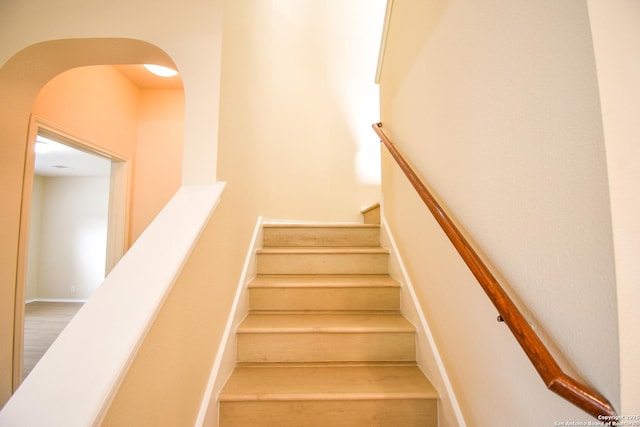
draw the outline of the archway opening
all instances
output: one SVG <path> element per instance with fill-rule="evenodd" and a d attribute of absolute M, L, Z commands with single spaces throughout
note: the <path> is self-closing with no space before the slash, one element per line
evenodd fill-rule
<path fill-rule="evenodd" d="M 154 120 L 152 115 L 168 113 L 153 108 L 158 94 L 147 88 L 143 89 L 112 64 L 135 64 L 152 63 L 177 68 L 167 54 L 154 45 L 139 40 L 119 39 L 80 39 L 56 40 L 35 44 L 18 53 L 0 68 L 0 91 L 4 92 L 0 104 L 0 142 L 3 154 L 0 158 L 4 208 L 0 224 L 1 243 L 0 261 L 0 338 L 0 403 L 6 401 L 21 379 L 22 351 L 22 335 L 24 319 L 26 256 L 28 246 L 30 207 L 30 195 L 33 178 L 33 143 L 29 137 L 29 130 L 33 125 L 31 119 L 43 89 L 67 71 L 98 65 L 107 66 L 111 73 L 117 73 L 133 87 L 148 92 L 138 98 L 141 125 L 128 130 L 135 134 L 136 142 L 139 134 L 144 134 L 153 141 L 153 133 L 162 134 L 162 130 L 152 129 L 147 125 Z M 129 177 L 124 177 L 127 190 L 127 203 L 130 214 L 125 226 L 127 230 L 125 240 L 134 241 L 143 223 L 153 217 L 153 209 L 140 210 L 136 213 L 130 210 L 136 199 L 144 199 L 145 191 L 136 193 L 135 177 L 138 159 L 146 158 L 140 161 L 140 169 L 151 170 L 154 162 L 162 161 L 162 158 L 153 158 L 152 142 L 127 152 L 117 145 L 110 147 L 103 138 L 89 138 L 107 152 L 111 151 L 126 164 Z M 181 105 L 170 113 L 180 112 L 181 123 L 173 122 L 170 127 L 172 135 L 178 134 L 183 142 L 184 92 L 175 95 Z M 122 130 L 122 123 L 105 121 L 105 127 Z M 138 181 L 149 184 L 150 177 L 143 174 Z M 59 116 L 49 121 L 57 124 L 65 119 Z M 77 133 L 86 135 L 84 128 Z M 135 231 L 132 223 L 138 221 Z M 97 101 L 92 105 L 100 106 Z"/>

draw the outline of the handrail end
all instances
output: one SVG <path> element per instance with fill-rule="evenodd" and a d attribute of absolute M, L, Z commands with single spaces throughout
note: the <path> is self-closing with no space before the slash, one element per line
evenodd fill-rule
<path fill-rule="evenodd" d="M 388 146 L 392 143 L 388 139 L 382 129 L 382 122 L 378 122 L 371 125 L 371 126 L 374 131 L 380 139 L 381 142 Z"/>
<path fill-rule="evenodd" d="M 483 262 L 468 243 L 460 231 L 446 214 L 419 176 L 387 136 L 382 129 L 382 122 L 371 125 L 373 129 L 387 148 L 426 205 L 449 238 L 456 249 L 500 313 L 500 318 L 504 317 L 509 327 L 547 386 L 552 391 L 596 418 L 600 420 L 604 419 L 611 420 L 618 415 L 607 399 L 594 390 L 580 383 L 563 372 L 545 346 Z"/>
<path fill-rule="evenodd" d="M 608 417 L 616 417 L 617 413 L 608 400 L 603 396 L 594 390 L 587 387 L 565 374 L 554 379 L 547 385 L 550 390 L 572 403 L 599 420 L 603 419 L 613 419 Z"/>

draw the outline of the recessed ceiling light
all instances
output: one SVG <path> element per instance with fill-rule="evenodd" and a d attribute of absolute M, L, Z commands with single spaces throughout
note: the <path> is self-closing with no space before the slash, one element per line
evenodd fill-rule
<path fill-rule="evenodd" d="M 175 70 L 167 67 L 157 65 L 149 64 L 144 64 L 144 66 L 147 70 L 156 75 L 162 77 L 172 77 L 178 74 L 179 73 Z"/>

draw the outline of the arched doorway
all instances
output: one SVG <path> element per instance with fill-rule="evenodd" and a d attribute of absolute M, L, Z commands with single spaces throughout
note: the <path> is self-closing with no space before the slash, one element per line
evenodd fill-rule
<path fill-rule="evenodd" d="M 3 208 L 0 214 L 0 234 L 1 238 L 0 265 L 0 403 L 6 401 L 20 381 L 21 335 L 23 318 L 25 253 L 27 244 L 30 203 L 25 184 L 31 178 L 27 169 L 28 143 L 28 132 L 32 105 L 42 87 L 55 76 L 67 70 L 88 65 L 153 63 L 176 68 L 168 55 L 156 46 L 139 40 L 116 38 L 72 39 L 47 41 L 30 46 L 15 55 L 0 68 L 0 91 L 4 94 L 0 101 L 0 142 L 2 155 L 0 156 Z"/>

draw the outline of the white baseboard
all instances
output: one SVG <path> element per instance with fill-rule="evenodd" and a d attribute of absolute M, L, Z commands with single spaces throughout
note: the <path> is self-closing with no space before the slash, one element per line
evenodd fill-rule
<path fill-rule="evenodd" d="M 393 272 L 393 267 L 397 267 L 397 274 L 402 277 L 393 277 L 401 283 L 401 289 L 409 295 L 411 301 L 404 301 L 405 305 L 409 305 L 406 311 L 411 311 L 413 315 L 410 319 L 412 322 L 419 323 L 416 328 L 418 333 L 424 334 L 423 339 L 426 339 L 427 345 L 431 352 L 437 368 L 440 377 L 457 422 L 459 427 L 466 427 L 466 423 L 450 381 L 430 328 L 419 303 L 414 287 L 400 255 L 393 236 L 384 217 L 381 220 L 381 232 L 388 241 L 390 254 L 390 263 L 395 263 L 395 266 L 390 266 L 390 270 Z M 418 365 L 421 366 L 420 358 L 418 354 Z M 405 311 L 403 306 L 403 314 L 408 315 Z M 422 339 L 418 336 L 418 340 Z"/>
<path fill-rule="evenodd" d="M 241 276 L 238 282 L 234 300 L 228 317 L 223 335 L 209 378 L 194 427 L 218 427 L 218 410 L 217 399 L 221 387 L 231 374 L 234 368 L 228 369 L 223 368 L 228 364 L 224 362 L 232 359 L 235 366 L 235 332 L 238 325 L 248 312 L 248 297 L 246 298 L 247 302 L 244 306 L 240 304 L 247 292 L 247 286 L 251 278 L 255 276 L 257 271 L 255 254 L 258 245 L 262 240 L 262 226 L 265 221 L 263 217 L 259 217 L 255 226 L 252 238 L 246 256 Z"/>
<path fill-rule="evenodd" d="M 29 299 L 25 300 L 25 304 L 31 303 L 34 302 L 59 302 L 80 303 L 85 303 L 89 300 L 87 299 L 82 299 L 62 298 L 36 298 L 32 299 Z"/>

